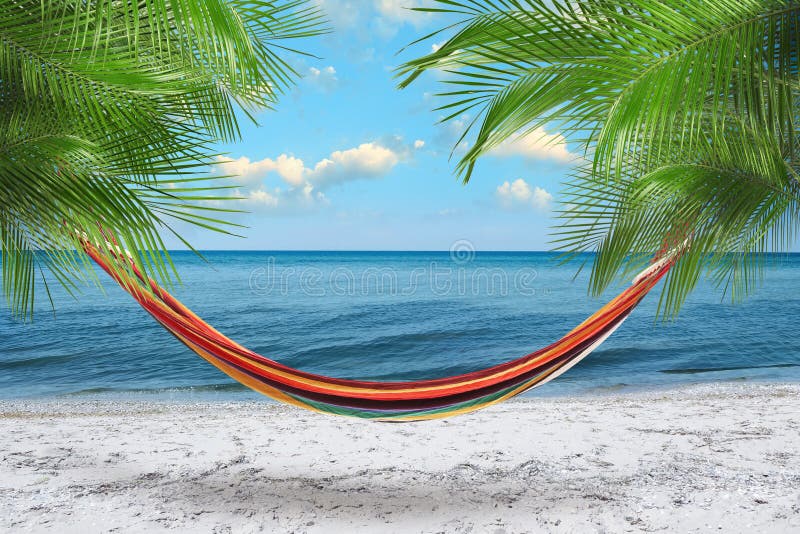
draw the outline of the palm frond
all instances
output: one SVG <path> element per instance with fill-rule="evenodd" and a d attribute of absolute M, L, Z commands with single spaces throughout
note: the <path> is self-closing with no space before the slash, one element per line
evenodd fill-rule
<path fill-rule="evenodd" d="M 635 0 L 563 0 L 552 5 L 532 0 L 499 0 L 488 3 L 441 0 L 441 8 L 463 17 L 453 35 L 435 52 L 404 64 L 398 72 L 403 87 L 428 69 L 442 69 L 450 73 L 441 108 L 455 116 L 468 109 L 477 115 L 473 131 L 464 132 L 472 142 L 456 169 L 466 182 L 480 157 L 509 137 L 538 128 L 557 128 L 592 161 L 579 167 L 567 185 L 553 244 L 568 254 L 596 250 L 590 288 L 599 293 L 619 275 L 625 276 L 681 232 L 692 241 L 667 282 L 661 309 L 668 317 L 676 313 L 704 270 L 737 300 L 757 285 L 763 273 L 765 253 L 791 248 L 800 219 L 797 206 L 797 123 L 800 85 L 797 46 L 800 41 L 800 2 L 785 0 L 721 0 L 714 2 Z"/>
<path fill-rule="evenodd" d="M 323 15 L 309 0 L 264 0 L 233 2 L 222 0 L 155 0 L 142 3 L 60 0 L 2 0 L 0 12 L 0 225 L 3 237 L 3 288 L 13 314 L 29 318 L 33 308 L 33 291 L 44 267 L 70 291 L 87 279 L 85 257 L 81 255 L 80 235 L 100 243 L 113 234 L 121 247 L 131 250 L 137 267 L 167 283 L 177 277 L 161 238 L 161 231 L 171 231 L 170 219 L 188 222 L 214 231 L 229 231 L 224 215 L 228 210 L 212 207 L 209 201 L 223 196 L 225 185 L 207 175 L 207 167 L 215 161 L 217 143 L 239 138 L 238 108 L 249 114 L 271 107 L 297 76 L 284 58 L 287 40 L 306 38 L 326 31 Z"/>

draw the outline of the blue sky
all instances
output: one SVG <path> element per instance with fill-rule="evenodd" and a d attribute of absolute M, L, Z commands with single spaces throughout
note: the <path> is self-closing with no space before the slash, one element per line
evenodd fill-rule
<path fill-rule="evenodd" d="M 437 125 L 441 113 L 433 110 L 439 103 L 433 94 L 443 89 L 441 73 L 426 75 L 406 89 L 398 91 L 392 70 L 402 62 L 430 51 L 444 36 L 431 39 L 397 55 L 406 44 L 448 23 L 441 17 L 403 9 L 416 0 L 317 0 L 329 15 L 334 33 L 300 43 L 300 47 L 320 58 L 291 56 L 292 65 L 303 75 L 297 86 L 283 97 L 275 110 L 258 115 L 260 126 L 242 121 L 242 141 L 221 147 L 231 162 L 219 165 L 217 171 L 239 173 L 241 207 L 250 212 L 235 219 L 247 226 L 242 239 L 181 226 L 180 231 L 198 249 L 306 250 L 448 250 L 453 242 L 468 240 L 479 250 L 546 250 L 553 209 L 572 157 L 565 145 L 548 144 L 538 135 L 508 143 L 480 162 L 470 183 L 464 187 L 454 174 L 456 157 L 448 159 L 467 117 Z M 168 247 L 180 248 L 175 240 L 168 239 Z"/>

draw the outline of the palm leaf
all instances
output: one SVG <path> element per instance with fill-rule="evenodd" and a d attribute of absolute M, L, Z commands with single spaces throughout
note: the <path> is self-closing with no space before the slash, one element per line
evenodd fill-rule
<path fill-rule="evenodd" d="M 132 259 L 139 268 L 167 284 L 177 276 L 160 234 L 172 229 L 170 220 L 184 221 L 212 230 L 229 232 L 224 215 L 232 210 L 213 207 L 210 200 L 227 197 L 225 181 L 207 175 L 207 169 L 215 160 L 217 143 L 239 139 L 238 109 L 250 114 L 270 107 L 297 76 L 283 57 L 288 50 L 284 43 L 326 31 L 321 13 L 308 0 L 269 0 L 238 2 L 219 0 L 154 0 L 143 3 L 59 0 L 1 0 L 0 23 L 0 227 L 2 231 L 3 288 L 13 314 L 29 318 L 34 308 L 34 289 L 45 267 L 70 292 L 93 277 L 81 248 L 81 239 L 104 244 L 112 234 L 120 247 L 132 251 Z"/>
<path fill-rule="evenodd" d="M 660 310 L 668 316 L 676 313 L 704 271 L 737 300 L 759 284 L 767 253 L 791 248 L 798 223 L 797 190 L 798 43 L 800 38 L 800 2 L 781 0 L 721 0 L 714 2 L 635 0 L 616 2 L 581 0 L 555 2 L 497 0 L 489 3 L 451 0 L 438 2 L 444 10 L 462 16 L 455 32 L 437 51 L 404 64 L 398 72 L 403 87 L 428 69 L 443 69 L 451 74 L 441 98 L 454 117 L 468 108 L 477 115 L 473 130 L 463 134 L 473 141 L 456 170 L 468 182 L 479 159 L 503 140 L 537 128 L 557 128 L 591 160 L 577 169 L 567 185 L 553 244 L 568 255 L 590 250 L 598 252 L 592 267 L 591 290 L 600 292 L 621 275 L 625 277 L 669 242 L 690 237 L 690 245 L 669 277 Z"/>

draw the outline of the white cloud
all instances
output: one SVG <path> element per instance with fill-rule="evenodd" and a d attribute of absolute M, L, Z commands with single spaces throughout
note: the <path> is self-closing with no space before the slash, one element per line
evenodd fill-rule
<path fill-rule="evenodd" d="M 411 8 L 422 7 L 429 7 L 433 4 L 433 0 L 375 0 L 375 9 L 382 17 L 388 21 L 400 24 L 405 23 L 410 23 L 417 27 L 421 27 L 429 22 L 431 17 L 431 13 L 415 11 Z"/>
<path fill-rule="evenodd" d="M 237 176 L 237 182 L 246 187 L 251 188 L 260 184 L 269 173 L 276 172 L 284 182 L 293 187 L 297 187 L 307 183 L 319 186 L 367 178 L 376 178 L 385 175 L 404 158 L 402 153 L 407 149 L 394 149 L 377 142 L 370 142 L 348 149 L 335 151 L 312 166 L 306 166 L 303 160 L 283 153 L 277 157 L 254 161 L 245 156 L 232 160 L 220 157 L 216 166 L 220 174 Z"/>
<path fill-rule="evenodd" d="M 294 185 L 298 185 L 303 182 L 304 165 L 302 160 L 282 153 L 275 161 L 276 170 L 281 177 L 288 183 Z"/>
<path fill-rule="evenodd" d="M 464 154 L 470 147 L 469 141 L 461 138 L 465 130 L 471 122 L 471 117 L 468 113 L 438 125 L 437 132 L 433 139 L 433 146 L 437 148 L 448 152 L 452 150 L 454 154 L 458 156 Z M 445 116 L 440 116 L 438 120 L 443 120 Z"/>
<path fill-rule="evenodd" d="M 382 176 L 389 172 L 400 160 L 400 156 L 394 151 L 377 143 L 371 142 L 362 144 L 357 147 L 342 151 L 335 151 L 328 157 L 318 162 L 307 174 L 307 178 L 311 183 L 324 184 L 338 183 L 363 178 L 374 178 Z"/>
<path fill-rule="evenodd" d="M 306 76 L 306 80 L 313 85 L 323 91 L 328 92 L 333 91 L 338 85 L 339 81 L 336 70 L 333 66 L 328 66 L 320 69 L 315 67 L 310 67 Z"/>
<path fill-rule="evenodd" d="M 442 41 L 438 43 L 433 43 L 431 46 L 431 53 L 434 53 L 438 51 L 444 45 L 445 41 Z"/>
<path fill-rule="evenodd" d="M 496 189 L 496 195 L 502 206 L 509 209 L 524 207 L 531 207 L 540 211 L 549 211 L 553 196 L 543 188 L 536 186 L 532 188 L 526 181 L 520 178 L 512 182 L 506 181 Z"/>
<path fill-rule="evenodd" d="M 274 163 L 272 159 L 267 159 L 256 162 L 252 162 L 248 157 L 242 157 L 232 160 L 218 155 L 217 159 L 216 170 L 219 174 L 229 176 L 237 176 L 237 182 L 243 185 L 258 181 L 261 177 L 274 170 Z"/>
<path fill-rule="evenodd" d="M 412 8 L 425 7 L 432 7 L 436 0 L 374 0 L 373 4 L 375 15 L 371 22 L 370 29 L 372 33 L 385 40 L 395 37 L 402 26 L 406 24 L 413 25 L 415 29 L 419 30 L 430 23 L 436 15 L 432 12 L 416 11 Z"/>
<path fill-rule="evenodd" d="M 237 176 L 236 181 L 241 186 L 233 194 L 237 197 L 243 197 L 251 209 L 284 209 L 315 206 L 329 203 L 323 189 L 333 185 L 361 179 L 375 179 L 385 176 L 400 162 L 411 157 L 412 149 L 397 136 L 378 142 L 363 143 L 356 147 L 335 151 L 312 166 L 307 166 L 302 159 L 286 154 L 254 161 L 245 156 L 235 159 L 218 158 L 215 170 L 221 174 Z M 273 172 L 289 187 L 268 187 L 266 181 Z"/>
<path fill-rule="evenodd" d="M 403 27 L 410 24 L 418 31 L 439 17 L 436 13 L 414 11 L 408 8 L 421 7 L 431 7 L 435 5 L 436 0 L 310 0 L 323 11 L 333 30 L 334 31 L 322 38 L 327 45 L 342 50 L 353 62 L 364 62 L 382 59 L 374 56 L 374 52 L 365 51 L 365 47 L 372 45 L 376 41 L 385 41 L 394 38 Z"/>
<path fill-rule="evenodd" d="M 329 36 L 325 39 L 340 40 L 342 45 L 347 46 L 352 45 L 353 41 L 368 42 L 377 37 L 383 40 L 388 40 L 396 36 L 403 24 L 410 24 L 418 29 L 430 23 L 435 17 L 434 13 L 413 11 L 413 7 L 430 7 L 434 5 L 435 0 L 313 0 L 316 5 L 323 10 L 334 30 L 333 37 Z"/>
<path fill-rule="evenodd" d="M 325 15 L 331 23 L 336 31 L 346 30 L 357 26 L 362 13 L 362 9 L 361 1 L 335 0 L 315 0 L 315 4 L 324 11 Z"/>
<path fill-rule="evenodd" d="M 303 183 L 305 170 L 303 161 L 290 155 L 282 154 L 274 159 L 266 158 L 259 161 L 252 161 L 244 156 L 234 160 L 230 160 L 223 157 L 218 157 L 218 170 L 221 174 L 237 176 L 237 182 L 243 185 L 249 185 L 259 182 L 270 172 L 275 172 L 286 182 L 291 185 L 296 186 Z"/>
<path fill-rule="evenodd" d="M 416 139 L 418 140 L 415 140 L 413 145 L 414 149 L 420 149 L 424 147 L 425 145 L 425 141 L 420 139 Z"/>
<path fill-rule="evenodd" d="M 313 185 L 306 183 L 301 186 L 285 188 L 277 187 L 269 189 L 262 183 L 255 189 L 236 190 L 234 196 L 242 199 L 246 209 L 254 211 L 264 211 L 278 213 L 296 212 L 311 209 L 321 205 L 330 204 L 324 193 L 315 189 Z"/>
<path fill-rule="evenodd" d="M 262 189 L 250 192 L 244 195 L 239 191 L 239 196 L 244 196 L 247 201 L 253 204 L 268 207 L 276 207 L 278 204 L 278 200 L 277 195 L 272 194 Z"/>
<path fill-rule="evenodd" d="M 494 148 L 489 154 L 502 157 L 518 155 L 533 159 L 549 159 L 561 162 L 573 162 L 577 157 L 568 151 L 563 135 L 557 133 L 551 134 L 539 127 L 526 134 L 519 134 L 504 141 Z"/>

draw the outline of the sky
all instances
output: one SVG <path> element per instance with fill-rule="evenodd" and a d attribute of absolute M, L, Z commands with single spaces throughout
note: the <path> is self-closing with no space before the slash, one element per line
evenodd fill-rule
<path fill-rule="evenodd" d="M 258 125 L 243 119 L 241 141 L 219 147 L 227 156 L 213 171 L 239 175 L 235 194 L 246 199 L 234 205 L 249 212 L 233 219 L 247 227 L 237 230 L 244 239 L 179 225 L 179 232 L 200 250 L 448 250 L 456 243 L 468 242 L 478 250 L 547 250 L 554 209 L 574 156 L 557 132 L 542 132 L 506 143 L 480 161 L 469 184 L 463 185 L 455 174 L 455 164 L 465 145 L 452 151 L 470 115 L 441 124 L 442 113 L 433 109 L 445 102 L 433 95 L 445 89 L 443 73 L 427 73 L 403 91 L 396 88 L 395 68 L 404 61 L 429 53 L 447 34 L 431 38 L 398 54 L 404 46 L 450 22 L 442 16 L 411 11 L 406 8 L 427 0 L 315 0 L 328 14 L 333 33 L 291 44 L 317 57 L 285 56 L 302 77 L 273 110 L 258 114 Z M 167 238 L 168 248 L 180 248 L 178 240 Z"/>

